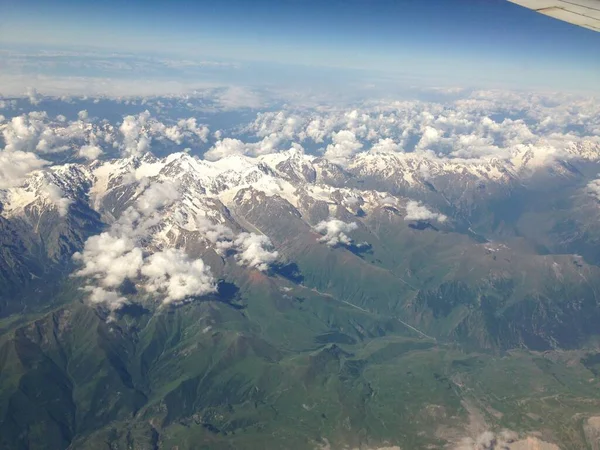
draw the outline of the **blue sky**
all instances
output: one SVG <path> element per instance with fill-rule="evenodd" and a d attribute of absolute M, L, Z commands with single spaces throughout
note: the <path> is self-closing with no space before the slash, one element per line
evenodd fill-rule
<path fill-rule="evenodd" d="M 127 1 L 77 2 L 69 0 L 44 1 L 0 0 L 6 13 L 0 21 L 0 45 L 8 47 L 27 44 L 28 48 L 97 48 L 127 53 L 191 59 L 209 58 L 220 61 L 238 61 L 251 70 L 253 79 L 260 79 L 260 67 L 273 72 L 285 66 L 303 66 L 302 70 L 329 68 L 360 70 L 391 78 L 421 80 L 431 84 L 528 87 L 537 85 L 567 90 L 582 89 L 598 90 L 600 78 L 600 34 L 548 18 L 502 0 L 267 0 Z"/>

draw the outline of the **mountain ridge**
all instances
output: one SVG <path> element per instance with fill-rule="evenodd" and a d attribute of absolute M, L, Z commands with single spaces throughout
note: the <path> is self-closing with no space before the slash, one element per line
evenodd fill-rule
<path fill-rule="evenodd" d="M 493 160 L 488 170 L 436 165 L 426 158 L 403 172 L 387 162 L 419 161 L 419 156 L 360 156 L 344 167 L 294 148 L 286 152 L 255 157 L 234 156 L 211 162 L 180 152 L 160 159 L 150 154 L 84 164 L 68 163 L 32 173 L 21 187 L 2 190 L 1 225 L 14 232 L 1 234 L 10 242 L 1 280 L 19 288 L 5 295 L 0 326 L 0 368 L 11 367 L 0 385 L 0 448 L 97 448 L 102 445 L 148 448 L 319 448 L 324 445 L 376 448 L 390 444 L 408 448 L 456 448 L 467 433 L 475 399 L 487 427 L 499 435 L 504 427 L 524 438 L 539 430 L 548 442 L 588 444 L 577 417 L 595 418 L 595 365 L 600 267 L 569 250 L 568 236 L 580 236 L 577 245 L 594 245 L 594 233 L 582 237 L 578 230 L 593 221 L 597 200 L 585 189 L 590 177 L 576 167 L 597 164 L 594 150 L 529 169 L 496 171 L 500 160 Z M 559 393 L 570 408 L 559 409 L 547 405 L 547 391 Z M 527 226 L 541 214 L 551 214 L 548 230 Z M 518 197 L 523 205 L 505 212 L 491 205 L 493 199 L 511 204 Z M 523 389 L 509 395 L 502 380 L 516 376 Z M 39 284 L 24 280 L 39 266 Z M 554 200 L 547 197 L 548 182 L 559 192 Z M 35 387 L 43 380 L 49 387 L 44 394 Z M 366 164 L 372 157 L 386 164 Z M 581 222 L 568 227 L 565 218 Z M 547 423 L 535 419 L 547 412 Z M 298 430 L 299 419 L 308 434 Z M 559 240 L 554 226 L 562 226 Z"/>

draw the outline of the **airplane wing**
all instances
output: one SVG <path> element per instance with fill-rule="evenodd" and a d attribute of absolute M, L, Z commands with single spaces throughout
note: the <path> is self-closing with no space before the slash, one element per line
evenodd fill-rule
<path fill-rule="evenodd" d="M 514 3 L 536 11 L 542 14 L 586 28 L 595 31 L 600 31 L 600 0 L 508 0 Z"/>

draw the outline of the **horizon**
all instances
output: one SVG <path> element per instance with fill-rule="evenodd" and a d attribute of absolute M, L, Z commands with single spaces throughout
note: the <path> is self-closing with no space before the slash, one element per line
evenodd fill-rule
<path fill-rule="evenodd" d="M 5 2 L 7 13 L 0 24 L 0 54 L 4 54 L 3 94 L 22 94 L 29 87 L 52 93 L 50 87 L 67 83 L 77 95 L 86 91 L 74 87 L 86 81 L 90 87 L 107 85 L 137 81 L 180 84 L 164 93 L 183 94 L 198 88 L 227 85 L 328 91 L 332 88 L 349 92 L 366 86 L 388 92 L 390 87 L 499 88 L 598 93 L 598 86 L 600 34 L 541 15 L 504 0 L 465 0 L 428 2 L 379 0 L 357 0 L 337 1 L 322 5 L 314 1 L 253 2 L 251 6 L 237 0 L 214 3 L 177 0 L 166 5 L 155 2 L 76 4 L 63 0 L 50 5 L 42 2 Z"/>

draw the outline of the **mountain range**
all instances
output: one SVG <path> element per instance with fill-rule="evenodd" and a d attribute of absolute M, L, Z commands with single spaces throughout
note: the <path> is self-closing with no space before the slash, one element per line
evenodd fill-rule
<path fill-rule="evenodd" d="M 505 158 L 444 158 L 429 151 L 360 153 L 338 162 L 306 153 L 298 144 L 283 152 L 257 156 L 231 155 L 212 161 L 181 152 L 158 158 L 151 153 L 87 162 L 67 162 L 31 172 L 19 186 L 0 189 L 0 447 L 9 449 L 295 448 L 517 448 L 529 439 L 549 448 L 598 448 L 600 352 L 598 348 L 600 273 L 599 200 L 593 188 L 600 164 L 600 144 L 580 141 L 553 153 L 540 146 L 518 145 Z"/>

